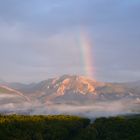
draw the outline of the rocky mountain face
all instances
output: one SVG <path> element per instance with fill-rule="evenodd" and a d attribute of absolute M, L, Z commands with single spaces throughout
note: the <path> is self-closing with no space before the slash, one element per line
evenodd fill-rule
<path fill-rule="evenodd" d="M 21 92 L 26 96 L 27 96 L 32 100 L 37 100 L 41 102 L 42 103 L 52 103 L 50 102 L 57 103 L 83 103 L 81 104 L 87 103 L 87 104 L 96 102 L 101 101 L 111 101 L 125 99 L 134 99 L 139 102 L 140 98 L 140 84 L 136 83 L 109 83 L 97 82 L 97 81 L 83 76 L 69 75 L 63 75 L 63 76 L 51 79 L 46 80 L 39 83 L 35 83 L 27 85 L 16 84 L 15 89 L 17 89 Z M 9 85 L 9 86 L 13 87 L 13 84 Z M 21 85 L 19 86 L 16 85 Z"/>
<path fill-rule="evenodd" d="M 134 82 L 136 83 L 109 83 L 97 82 L 97 81 L 83 76 L 69 75 L 63 75 L 63 76 L 46 80 L 39 83 L 35 83 L 27 85 L 18 83 L 6 83 L 6 86 L 0 86 L 1 96 L 0 98 L 2 99 L 2 95 L 7 95 L 11 96 L 11 95 L 16 97 L 18 96 L 27 100 L 37 100 L 42 103 L 52 103 L 50 102 L 57 103 L 80 103 L 82 104 L 87 103 L 87 104 L 96 102 L 101 101 L 109 101 L 125 99 L 134 99 L 139 102 L 140 98 L 140 83 Z M 1 92 L 6 91 L 5 94 Z"/>
<path fill-rule="evenodd" d="M 43 114 L 55 113 L 74 112 L 75 115 L 80 108 L 81 113 L 92 113 L 96 111 L 105 111 L 104 107 L 110 111 L 115 109 L 123 111 L 127 109 L 127 110 L 131 110 L 138 111 L 140 106 L 140 82 L 124 83 L 112 83 L 96 82 L 98 81 L 83 76 L 71 75 L 65 75 L 50 79 L 37 83 L 33 83 L 28 85 L 19 83 L 9 83 L 5 82 L 0 84 L 0 103 L 1 107 L 0 112 L 16 113 L 18 112 L 30 114 Z"/>

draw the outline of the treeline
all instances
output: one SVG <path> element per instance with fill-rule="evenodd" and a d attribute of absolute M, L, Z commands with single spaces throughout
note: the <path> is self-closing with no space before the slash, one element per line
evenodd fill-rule
<path fill-rule="evenodd" d="M 0 119 L 0 140 L 66 140 L 71 139 L 76 135 L 79 133 L 80 129 L 84 128 L 88 125 L 90 121 L 91 120 L 78 117 L 70 116 L 56 115 L 58 116 L 19 116 L 17 115 L 3 116 L 1 114 Z"/>
<path fill-rule="evenodd" d="M 87 128 L 83 129 L 82 130 L 75 139 L 76 140 L 140 140 L 140 115 L 136 115 L 132 116 L 122 116 L 118 117 L 102 118 L 96 119 L 95 122 L 88 126 Z"/>
<path fill-rule="evenodd" d="M 140 115 L 128 117 L 119 117 L 101 118 L 97 119 L 92 123 L 91 124 L 89 119 L 72 116 L 57 115 L 51 116 L 26 116 L 12 115 L 6 116 L 0 115 L 0 140 L 140 140 Z"/>

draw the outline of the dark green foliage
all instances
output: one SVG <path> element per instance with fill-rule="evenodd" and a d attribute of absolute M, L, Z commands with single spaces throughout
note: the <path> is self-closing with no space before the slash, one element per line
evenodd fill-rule
<path fill-rule="evenodd" d="M 134 117 L 130 116 L 132 117 L 120 117 L 102 118 L 96 119 L 94 123 L 89 126 L 85 129 L 82 130 L 79 134 L 76 139 L 79 140 L 140 140 L 140 117 Z"/>
<path fill-rule="evenodd" d="M 60 140 L 69 139 L 76 135 L 79 131 L 81 129 L 85 127 L 89 124 L 90 121 L 87 119 L 76 117 L 59 115 L 57 116 L 23 116 L 12 115 L 8 116 L 0 116 L 0 140 Z"/>
<path fill-rule="evenodd" d="M 119 117 L 103 118 L 96 119 L 91 125 L 89 119 L 71 116 L 56 115 L 58 116 L 20 116 L 16 115 L 4 116 L 0 115 L 0 140 L 140 140 L 140 116 Z"/>

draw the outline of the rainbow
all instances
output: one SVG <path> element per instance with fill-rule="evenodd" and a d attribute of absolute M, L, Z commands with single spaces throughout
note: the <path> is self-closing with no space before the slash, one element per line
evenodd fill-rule
<path fill-rule="evenodd" d="M 94 78 L 95 67 L 93 67 L 93 60 L 92 47 L 93 47 L 91 42 L 90 39 L 89 34 L 85 31 L 81 31 L 79 36 L 78 43 L 78 47 L 80 47 L 81 52 L 81 56 L 83 64 L 84 70 L 85 75 L 91 78 Z"/>

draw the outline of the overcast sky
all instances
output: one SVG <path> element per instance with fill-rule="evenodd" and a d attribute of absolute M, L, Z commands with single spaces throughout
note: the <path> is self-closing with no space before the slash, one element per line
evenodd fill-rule
<path fill-rule="evenodd" d="M 29 82 L 38 81 L 64 74 L 77 74 L 84 75 L 84 65 L 83 65 L 80 47 L 77 46 L 76 39 L 80 31 L 84 28 L 90 37 L 92 50 L 93 62 L 94 62 L 93 66 L 96 70 L 94 77 L 96 80 L 103 81 L 131 81 L 140 80 L 140 0 L 0 0 L 0 78 L 9 81 Z"/>

